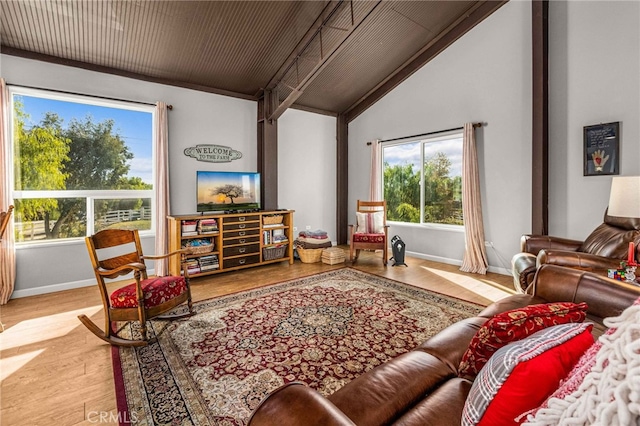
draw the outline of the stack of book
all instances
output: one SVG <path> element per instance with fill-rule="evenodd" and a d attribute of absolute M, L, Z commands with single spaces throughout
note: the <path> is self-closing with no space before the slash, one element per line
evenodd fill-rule
<path fill-rule="evenodd" d="M 197 221 L 183 221 L 182 224 L 182 236 L 191 236 L 198 235 L 198 232 L 196 228 L 197 224 Z"/>
<path fill-rule="evenodd" d="M 203 256 L 199 258 L 199 263 L 201 272 L 205 272 L 207 271 L 219 269 L 219 262 L 217 254 L 213 254 L 209 255 Z"/>
<path fill-rule="evenodd" d="M 197 259 L 190 259 L 185 262 L 185 264 L 186 268 L 189 274 L 189 275 L 194 274 L 200 273 L 201 272 L 200 265 Z"/>
<path fill-rule="evenodd" d="M 283 243 L 289 241 L 283 229 L 273 230 L 274 231 L 264 230 L 263 233 L 263 244 L 270 244 Z"/>
<path fill-rule="evenodd" d="M 283 229 L 278 229 L 280 230 L 274 230 L 273 233 L 273 243 L 279 243 L 285 242 L 289 241 Z"/>
<path fill-rule="evenodd" d="M 198 226 L 198 231 L 201 233 L 209 233 L 216 232 L 218 231 L 218 227 L 216 219 L 211 218 L 209 219 L 203 219 L 199 221 Z"/>

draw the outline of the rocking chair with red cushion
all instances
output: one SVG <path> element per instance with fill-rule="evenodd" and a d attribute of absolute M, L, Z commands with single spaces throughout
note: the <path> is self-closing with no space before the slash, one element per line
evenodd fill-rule
<path fill-rule="evenodd" d="M 386 213 L 387 215 L 386 201 L 367 201 L 357 200 L 356 216 L 357 222 L 354 230 L 354 225 L 349 225 L 350 255 L 350 261 L 354 264 L 357 260 L 361 250 L 382 250 L 382 256 L 383 265 L 387 266 L 388 248 L 387 238 L 388 228 L 386 221 Z"/>
<path fill-rule="evenodd" d="M 182 318 L 194 314 L 190 290 L 188 273 L 183 263 L 183 276 L 148 277 L 144 259 L 154 260 L 176 255 L 184 257 L 184 251 L 176 251 L 165 255 L 143 256 L 138 230 L 109 229 L 101 231 L 85 239 L 103 302 L 105 319 L 105 330 L 103 331 L 85 315 L 78 316 L 81 322 L 98 337 L 113 345 L 124 346 L 144 346 L 151 342 L 147 334 L 147 320 L 154 318 L 169 319 Z M 116 326 L 117 321 L 140 321 L 141 339 L 129 339 L 118 336 Z M 118 288 L 109 294 L 106 280 L 130 274 L 134 275 L 134 282 Z M 188 305 L 188 313 L 164 315 L 184 302 Z"/>

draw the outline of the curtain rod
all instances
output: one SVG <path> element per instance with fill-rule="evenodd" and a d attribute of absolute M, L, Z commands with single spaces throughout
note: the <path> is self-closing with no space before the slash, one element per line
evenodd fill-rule
<path fill-rule="evenodd" d="M 419 134 L 414 135 L 395 138 L 384 140 L 380 140 L 378 143 L 395 141 L 399 140 L 419 137 L 426 136 L 454 131 L 459 130 L 463 130 L 465 127 L 458 127 L 449 129 L 430 132 Z M 474 128 L 482 127 L 483 123 L 481 122 L 472 123 Z M 367 142 L 367 145 L 371 145 L 372 142 Z"/>
<path fill-rule="evenodd" d="M 20 87 L 22 88 L 39 90 L 52 92 L 80 96 L 91 97 L 99 99 L 115 101 L 131 103 L 140 104 L 140 105 L 157 106 L 153 103 L 138 101 L 134 101 L 130 100 L 104 96 L 92 95 L 68 91 L 48 89 L 32 86 L 19 85 L 7 83 L 8 86 Z M 173 109 L 173 105 L 167 105 L 167 109 L 171 110 Z"/>

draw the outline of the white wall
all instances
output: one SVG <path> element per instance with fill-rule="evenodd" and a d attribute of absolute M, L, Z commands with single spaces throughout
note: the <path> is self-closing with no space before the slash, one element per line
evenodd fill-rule
<path fill-rule="evenodd" d="M 173 105 L 173 110 L 169 112 L 169 146 L 171 214 L 177 215 L 194 213 L 196 209 L 195 178 L 197 170 L 257 171 L 257 107 L 255 102 L 170 86 L 141 81 L 69 67 L 4 55 L 0 55 L 0 74 L 10 84 L 152 103 L 161 100 Z M 307 224 L 314 229 L 324 229 L 335 239 L 336 207 L 335 200 L 336 178 L 335 143 L 336 118 L 290 109 L 281 118 L 278 123 L 279 139 L 279 207 L 296 210 L 293 218 L 301 231 Z M 94 278 L 83 239 L 61 243 L 19 247 L 17 251 L 17 276 L 14 297 L 18 297 L 94 284 Z M 183 154 L 184 149 L 198 144 L 215 144 L 229 146 L 242 152 L 242 158 L 229 163 L 214 163 L 200 162 Z M 144 252 L 151 253 L 155 252 L 153 236 L 143 239 Z"/>
<path fill-rule="evenodd" d="M 349 127 L 349 218 L 354 217 L 356 200 L 368 197 L 369 149 L 365 142 L 376 138 L 387 139 L 458 127 L 467 122 L 485 122 L 486 126 L 476 131 L 486 240 L 493 242 L 495 250 L 488 249 L 489 264 L 496 270 L 509 268 L 508 262 L 519 246 L 519 236 L 530 228 L 531 144 L 531 14 L 529 1 L 508 3 L 464 36 L 351 123 Z M 444 230 L 426 226 L 404 225 L 390 227 L 391 235 L 399 234 L 405 242 L 407 251 L 428 258 L 453 263 L 461 263 L 464 251 L 464 233 L 460 231 Z"/>
<path fill-rule="evenodd" d="M 278 188 L 279 208 L 294 209 L 294 226 L 298 228 L 298 232 L 303 231 L 308 225 L 313 230 L 321 229 L 327 232 L 332 241 L 336 240 L 336 118 L 293 109 L 288 109 L 278 121 Z"/>
<path fill-rule="evenodd" d="M 477 132 L 486 240 L 493 242 L 495 249 L 488 248 L 489 262 L 493 270 L 508 269 L 509 258 L 518 251 L 520 235 L 531 231 L 531 5 L 529 1 L 510 1 L 354 121 L 349 128 L 349 206 L 354 209 L 356 199 L 367 195 L 369 153 L 365 141 L 377 138 L 384 139 L 456 127 L 468 121 L 483 121 L 487 125 Z M 640 168 L 640 2 L 616 1 L 554 1 L 549 4 L 549 234 L 582 240 L 601 222 L 608 200 L 611 176 L 583 177 L 583 126 L 616 121 L 621 121 L 620 175 L 639 175 Z M 464 236 L 460 233 L 417 227 L 396 227 L 390 230 L 402 236 L 409 252 L 452 263 L 461 263 L 464 248 Z"/>
<path fill-rule="evenodd" d="M 195 185 L 196 170 L 214 170 L 255 171 L 257 167 L 256 137 L 257 133 L 257 110 L 255 102 L 100 73 L 5 55 L 1 55 L 1 76 L 10 84 L 27 86 L 152 103 L 161 100 L 173 105 L 173 110 L 169 112 L 169 137 L 171 214 L 193 214 L 196 208 Z M 54 245 L 41 245 L 37 247 L 18 247 L 17 252 L 17 276 L 14 297 L 38 294 L 43 292 L 93 284 L 94 280 L 84 240 L 78 240 Z M 230 163 L 212 163 L 200 162 L 183 154 L 184 148 L 205 143 L 225 145 L 242 152 L 243 157 Z M 145 253 L 155 253 L 153 237 L 143 240 Z"/>
<path fill-rule="evenodd" d="M 640 175 L 640 1 L 570 1 L 565 2 L 550 2 L 549 67 L 550 76 L 549 91 L 550 96 L 549 119 L 550 170 L 549 183 L 549 230 L 552 235 L 560 235 L 583 240 L 602 220 L 608 201 L 611 176 L 583 176 L 583 126 L 620 121 L 620 175 Z"/>

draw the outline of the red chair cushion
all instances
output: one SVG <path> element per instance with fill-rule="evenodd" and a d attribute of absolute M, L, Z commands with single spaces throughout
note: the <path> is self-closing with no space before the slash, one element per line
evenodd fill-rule
<path fill-rule="evenodd" d="M 157 306 L 182 294 L 186 291 L 186 283 L 184 277 L 172 276 L 156 277 L 141 281 L 141 284 L 144 296 L 144 302 L 145 308 L 149 308 Z M 112 308 L 137 308 L 136 284 L 132 283 L 113 292 L 110 297 Z"/>
<path fill-rule="evenodd" d="M 375 243 L 384 243 L 385 239 L 385 234 L 377 234 L 357 233 L 352 234 L 352 242 Z"/>

